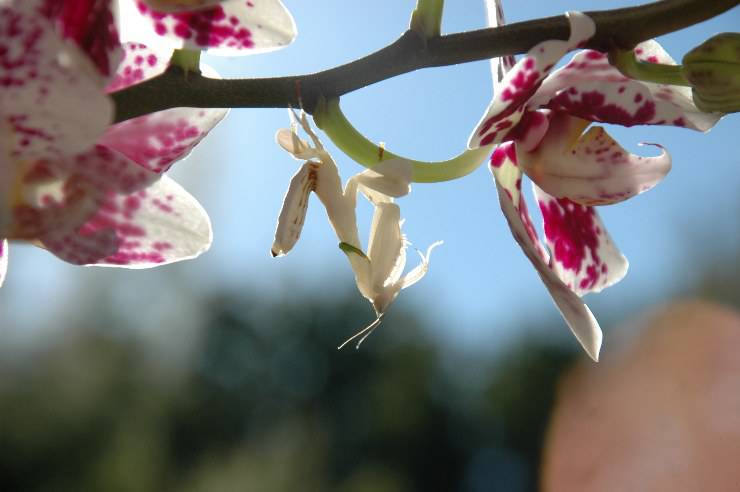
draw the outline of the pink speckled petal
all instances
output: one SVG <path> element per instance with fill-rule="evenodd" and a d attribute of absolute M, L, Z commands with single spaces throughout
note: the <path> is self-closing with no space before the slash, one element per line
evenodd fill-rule
<path fill-rule="evenodd" d="M 226 0 L 143 0 L 151 8 L 164 12 L 179 11 L 194 10 L 215 5 Z"/>
<path fill-rule="evenodd" d="M 279 0 L 228 0 L 207 8 L 188 12 L 166 13 L 154 10 L 140 0 L 118 0 L 120 11 L 119 28 L 122 40 L 140 42 L 152 46 L 166 42 L 172 47 L 199 50 L 208 50 L 209 54 L 230 56 L 250 54 L 278 49 L 287 45 L 294 39 L 296 32 L 295 24 L 290 14 Z"/>
<path fill-rule="evenodd" d="M 59 258 L 66 262 L 77 265 L 85 265 L 92 264 L 99 260 L 115 253 L 120 245 L 114 229 L 103 229 L 81 234 L 76 230 L 64 228 L 57 228 L 38 237 L 42 246 Z"/>
<path fill-rule="evenodd" d="M 538 273 L 571 330 L 591 358 L 597 361 L 602 339 L 602 334 L 598 323 L 589 309 L 577 295 L 563 283 L 556 273 L 549 267 L 549 258 L 541 245 L 526 208 L 526 203 L 520 192 L 522 174 L 518 171 L 513 144 L 508 143 L 499 147 L 492 157 L 491 167 L 496 183 L 499 200 L 503 212 L 513 236 Z"/>
<path fill-rule="evenodd" d="M 26 207 L 23 214 L 16 214 L 18 229 L 29 239 L 37 239 L 43 247 L 65 261 L 75 264 L 86 264 L 91 263 L 116 251 L 118 241 L 114 230 L 95 231 L 88 233 L 80 233 L 80 227 L 94 214 L 100 205 L 99 194 L 82 180 L 77 179 L 65 184 L 65 188 L 71 185 L 72 189 L 63 195 L 62 199 L 47 202 L 41 207 Z M 28 215 L 24 220 L 23 215 Z"/>
<path fill-rule="evenodd" d="M 687 87 L 661 84 L 644 83 L 657 100 L 676 107 L 679 112 L 683 111 L 681 115 L 668 114 L 662 115 L 667 125 L 684 126 L 701 131 L 709 131 L 723 115 L 719 113 L 706 113 L 699 110 L 694 104 L 691 89 Z M 676 64 L 673 60 L 656 40 L 648 40 L 638 45 L 635 49 L 636 57 L 643 61 L 666 64 Z"/>
<path fill-rule="evenodd" d="M 3 239 L 0 243 L 0 288 L 3 284 L 6 276 L 8 264 L 8 244 L 7 240 Z"/>
<path fill-rule="evenodd" d="M 186 157 L 192 150 L 228 113 L 228 108 L 173 108 L 122 122 L 109 127 L 99 143 L 119 152 L 145 168 L 158 173 L 166 172 L 173 163 Z M 119 70 L 117 78 L 109 85 L 108 91 L 117 90 L 138 82 L 158 75 L 166 69 L 172 50 L 153 50 L 141 44 L 129 43 L 126 46 L 126 57 Z M 208 66 L 203 66 L 202 71 L 206 76 L 217 78 L 218 74 Z"/>
<path fill-rule="evenodd" d="M 661 146 L 661 155 L 654 157 L 643 157 L 629 153 L 610 137 L 602 127 L 590 127 L 585 133 L 580 134 L 590 122 L 558 112 L 551 120 L 548 131 L 534 151 L 527 153 L 517 141 L 517 154 L 521 168 L 537 185 L 549 194 L 559 198 L 567 198 L 583 205 L 604 205 L 620 202 L 650 189 L 659 183 L 671 169 L 671 157 Z"/>
<path fill-rule="evenodd" d="M 579 53 L 564 67 L 553 73 L 545 80 L 530 104 L 538 106 L 547 105 L 553 109 L 566 112 L 591 121 L 605 122 L 627 126 L 642 124 L 672 125 L 705 131 L 711 128 L 719 119 L 721 115 L 701 112 L 694 106 L 690 88 L 646 83 L 626 78 L 609 63 L 606 55 L 597 51 L 587 50 Z M 655 48 L 660 48 L 654 41 L 640 45 Z M 662 54 L 659 59 L 669 61 Z"/>
<path fill-rule="evenodd" d="M 148 268 L 197 257 L 210 247 L 212 240 L 211 224 L 208 216 L 196 199 L 172 180 L 165 176 L 145 189 L 129 194 L 108 193 L 97 214 L 81 228 L 80 233 L 84 235 L 109 234 L 113 232 L 117 239 L 116 249 L 104 258 L 89 262 L 101 266 L 113 266 L 131 268 Z"/>
<path fill-rule="evenodd" d="M 518 165 L 516 149 L 514 142 L 506 142 L 496 148 L 490 159 L 490 169 L 494 177 L 499 193 L 505 193 L 519 214 L 518 219 L 532 244 L 531 247 L 545 264 L 549 264 L 549 255 L 540 242 L 535 228 L 528 211 L 526 203 L 521 191 L 523 174 Z"/>
<path fill-rule="evenodd" d="M 226 109 L 174 108 L 130 120 L 111 126 L 100 141 L 104 145 L 125 155 L 143 167 L 157 173 L 166 172 L 173 163 L 186 157 L 192 150 L 229 111 Z"/>
<path fill-rule="evenodd" d="M 624 277 L 628 268 L 628 260 L 618 251 L 594 207 L 581 205 L 564 198 L 554 198 L 533 184 L 536 198 L 543 216 L 546 243 L 551 253 L 551 266 L 562 282 L 577 294 L 582 295 L 591 292 L 598 292 L 616 283 Z"/>
<path fill-rule="evenodd" d="M 65 261 L 76 264 L 91 264 L 120 253 L 140 237 L 144 229 L 133 220 L 150 188 L 159 182 L 159 175 L 147 170 L 112 150 L 99 145 L 84 153 L 62 160 L 46 163 L 47 174 L 37 170 L 40 191 L 45 191 L 47 197 L 31 201 L 27 200 L 34 210 L 24 210 L 28 218 L 17 227 L 27 236 L 37 237 L 47 249 Z M 57 199 L 47 191 L 49 186 L 44 186 L 43 178 L 47 175 L 67 175 L 62 191 Z"/>
<path fill-rule="evenodd" d="M 121 48 L 115 21 L 111 6 L 111 0 L 96 0 L 50 1 L 46 0 L 43 5 L 43 13 L 55 21 L 63 38 L 73 41 L 88 57 L 94 63 L 101 75 L 107 79 L 114 74 L 123 54 Z"/>
<path fill-rule="evenodd" d="M 102 79 L 90 60 L 75 46 L 60 39 L 51 21 L 37 13 L 37 0 L 0 4 L 0 121 L 10 156 L 15 159 L 54 158 L 78 152 L 92 145 L 103 132 L 113 118 L 113 106 L 102 90 Z"/>
<path fill-rule="evenodd" d="M 81 178 L 96 192 L 105 193 L 110 191 L 127 194 L 147 187 L 159 179 L 158 174 L 144 168 L 114 150 L 102 145 L 97 145 L 88 151 L 67 159 L 66 164 L 54 163 L 57 167 L 66 166 L 68 173 Z"/>
<path fill-rule="evenodd" d="M 589 17 L 578 12 L 569 12 L 568 16 L 571 28 L 571 34 L 568 41 L 548 40 L 537 45 L 506 74 L 489 107 L 469 139 L 468 148 L 474 148 L 500 142 L 505 138 L 510 129 L 518 123 L 529 101 L 537 91 L 541 83 L 557 61 L 570 51 L 589 39 L 595 33 L 595 24 Z"/>
<path fill-rule="evenodd" d="M 115 75 L 106 88 L 107 93 L 122 89 L 158 75 L 165 71 L 168 66 L 173 50 L 169 48 L 164 48 L 158 47 L 154 49 L 140 43 L 133 43 L 129 42 L 122 45 L 124 53 L 123 58 L 117 68 Z"/>
<path fill-rule="evenodd" d="M 124 157 L 102 146 L 96 146 L 87 152 L 55 161 L 39 162 L 23 180 L 23 201 L 14 207 L 11 237 L 38 239 L 52 252 L 66 261 L 77 264 L 92 263 L 115 252 L 119 242 L 118 238 L 126 230 L 93 230 L 83 227 L 94 216 L 108 209 L 107 197 L 117 195 L 127 195 L 146 187 L 155 182 L 159 176 L 142 168 Z"/>
<path fill-rule="evenodd" d="M 211 232 L 209 218 L 197 201 L 172 180 L 145 169 L 114 151 L 102 146 L 98 147 L 73 161 L 72 171 L 92 189 L 87 194 L 96 198 L 96 209 L 82 222 L 68 224 L 65 238 L 72 237 L 72 243 L 78 247 L 64 256 L 65 260 L 83 264 L 100 264 L 122 266 L 133 268 L 143 268 L 195 257 L 207 249 L 211 241 Z M 43 242 L 58 255 L 62 256 L 60 248 L 46 237 Z M 65 234 L 61 229 L 56 235 Z"/>

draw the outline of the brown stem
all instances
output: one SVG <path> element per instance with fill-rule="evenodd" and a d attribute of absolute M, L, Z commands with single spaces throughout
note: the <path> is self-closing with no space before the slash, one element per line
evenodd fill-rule
<path fill-rule="evenodd" d="M 539 42 L 549 39 L 567 39 L 569 32 L 566 16 L 555 16 L 498 27 L 442 36 L 424 41 L 411 31 L 405 32 L 399 39 L 378 51 L 355 61 L 323 71 L 310 74 L 271 78 L 215 80 L 191 73 L 186 76 L 178 67 L 172 67 L 161 75 L 112 94 L 116 107 L 116 122 L 174 107 L 298 107 L 302 105 L 307 112 L 312 113 L 320 96 L 337 97 L 378 82 L 422 68 L 451 65 L 486 59 L 507 54 L 524 53 Z M 685 28 L 718 15 L 736 6 L 740 0 L 663 0 L 641 6 L 605 11 L 586 12 L 596 23 L 596 33 L 585 47 L 605 51 L 615 47 L 630 48 L 642 41 Z"/>

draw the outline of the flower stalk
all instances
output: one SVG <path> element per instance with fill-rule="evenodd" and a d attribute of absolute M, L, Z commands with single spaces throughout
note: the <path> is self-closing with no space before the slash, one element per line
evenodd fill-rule
<path fill-rule="evenodd" d="M 681 65 L 670 65 L 646 62 L 638 60 L 633 50 L 614 50 L 609 53 L 609 61 L 613 65 L 624 75 L 633 79 L 660 84 L 688 86 L 690 85 L 684 76 Z"/>
<path fill-rule="evenodd" d="M 457 179 L 471 173 L 483 163 L 491 152 L 490 146 L 466 151 L 449 160 L 433 162 L 426 162 L 407 158 L 387 150 L 384 146 L 373 143 L 353 127 L 341 110 L 338 99 L 320 101 L 315 110 L 314 119 L 318 127 L 323 130 L 336 146 L 351 158 L 363 166 L 371 168 L 381 162 L 392 159 L 402 159 L 408 161 L 412 164 L 412 181 L 420 183 L 442 182 Z"/>
<path fill-rule="evenodd" d="M 420 35 L 425 39 L 437 37 L 441 34 L 441 24 L 444 5 L 444 0 L 418 0 L 416 8 L 412 13 L 410 24 L 410 29 Z"/>
<path fill-rule="evenodd" d="M 190 74 L 200 74 L 200 61 L 201 51 L 184 49 L 175 49 L 168 65 L 181 68 L 185 73 L 186 77 Z"/>

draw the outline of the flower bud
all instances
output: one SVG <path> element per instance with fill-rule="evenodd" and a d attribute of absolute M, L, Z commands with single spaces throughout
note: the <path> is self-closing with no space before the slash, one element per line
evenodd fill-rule
<path fill-rule="evenodd" d="M 695 104 L 701 111 L 727 113 L 740 111 L 740 33 L 721 33 L 709 39 L 686 54 L 683 60 L 683 75 L 691 85 Z"/>

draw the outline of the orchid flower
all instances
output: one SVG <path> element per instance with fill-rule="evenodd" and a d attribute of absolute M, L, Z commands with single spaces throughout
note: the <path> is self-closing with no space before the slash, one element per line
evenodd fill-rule
<path fill-rule="evenodd" d="M 140 44 L 119 45 L 108 0 L 91 0 L 87 10 L 72 2 L 53 3 L 42 0 L 0 0 L 0 78 L 4 86 L 0 96 L 0 125 L 2 152 L 0 156 L 0 197 L 0 238 L 30 241 L 75 264 L 91 264 L 140 268 L 191 258 L 205 251 L 212 241 L 209 218 L 195 199 L 162 173 L 175 161 L 184 157 L 227 112 L 223 109 L 176 108 L 110 126 L 114 112 L 106 92 L 122 88 L 163 72 L 172 50 L 155 51 Z M 3 239 L 0 255 L 0 283 L 7 264 L 7 242 Z"/>
<path fill-rule="evenodd" d="M 430 253 L 440 242 L 432 244 L 425 254 L 420 253 L 421 263 L 404 275 L 407 241 L 401 232 L 400 209 L 393 199 L 409 194 L 412 168 L 410 163 L 402 159 L 387 160 L 350 178 L 343 191 L 337 166 L 309 125 L 304 113 L 297 119 L 312 141 L 313 146 L 296 136 L 296 128 L 279 130 L 276 137 L 278 143 L 297 159 L 306 161 L 291 180 L 279 217 L 272 250 L 273 257 L 288 254 L 300 237 L 307 209 L 310 192 L 314 192 L 325 206 L 329 220 L 340 242 L 339 247 L 346 255 L 354 272 L 356 284 L 361 294 L 372 303 L 377 319 L 339 347 L 362 335 L 358 345 L 379 325 L 385 313 L 400 291 L 419 281 L 428 271 Z M 375 206 L 367 252 L 363 251 L 359 238 L 356 216 L 356 198 L 359 191 Z"/>
<path fill-rule="evenodd" d="M 290 44 L 296 35 L 296 28 L 292 17 L 280 0 L 152 0 L 117 0 L 121 41 L 142 43 L 148 46 L 165 45 L 174 49 L 207 50 L 209 54 L 226 56 L 245 55 L 274 50 Z"/>
<path fill-rule="evenodd" d="M 595 23 L 583 13 L 571 12 L 568 16 L 571 28 L 570 39 L 545 41 L 534 47 L 518 63 L 511 57 L 492 60 L 493 76 L 499 83 L 492 102 L 470 138 L 469 148 L 499 143 L 491 158 L 490 166 L 495 180 L 501 207 L 514 237 L 539 274 L 574 334 L 589 355 L 597 361 L 602 338 L 598 323 L 580 296 L 589 292 L 597 292 L 619 281 L 626 274 L 628 262 L 617 249 L 592 205 L 616 203 L 648 190 L 657 184 L 670 169 L 670 157 L 664 150 L 658 157 L 642 157 L 630 154 L 616 143 L 602 127 L 592 127 L 583 133 L 591 121 L 624 125 L 649 124 L 671 125 L 706 131 L 718 120 L 720 115 L 699 111 L 693 103 L 689 89 L 637 81 L 627 78 L 609 64 L 606 54 L 591 50 L 581 51 L 564 67 L 550 74 L 556 63 L 569 51 L 585 43 L 595 32 Z M 521 191 L 522 177 L 525 173 L 532 179 L 536 199 L 543 215 L 546 249 L 539 240 Z M 635 47 L 635 54 L 644 61 L 674 63 L 656 42 L 648 41 Z M 496 26 L 504 23 L 500 0 L 487 0 L 490 25 Z"/>

